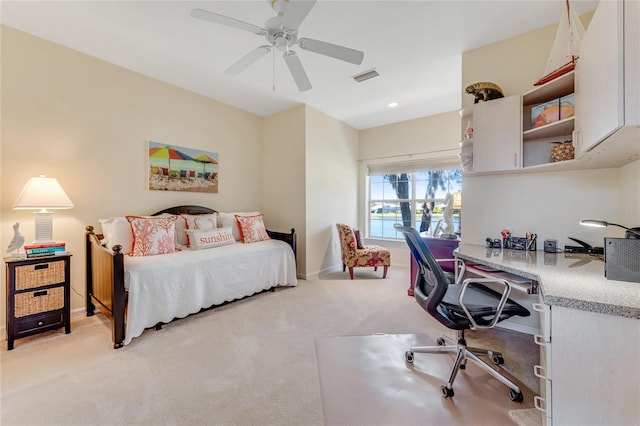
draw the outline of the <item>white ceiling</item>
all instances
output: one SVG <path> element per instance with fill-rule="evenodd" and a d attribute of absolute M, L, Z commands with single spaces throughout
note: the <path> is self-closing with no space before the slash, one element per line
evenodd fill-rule
<path fill-rule="evenodd" d="M 368 128 L 459 109 L 461 102 L 461 53 L 559 21 L 565 0 L 541 1 L 516 0 L 506 1 L 337 1 L 319 0 L 300 27 L 301 36 L 325 41 L 364 51 L 364 62 L 358 66 L 296 48 L 313 86 L 310 91 L 299 93 L 279 52 L 263 58 L 235 78 L 222 73 L 231 64 L 265 42 L 264 38 L 251 33 L 192 18 L 189 12 L 197 7 L 263 27 L 265 21 L 275 15 L 268 1 L 1 1 L 0 16 L 2 23 L 107 61 L 251 112 L 264 116 L 306 103 L 358 129 Z M 373 68 L 379 72 L 381 76 L 358 84 L 350 77 Z M 594 9 L 598 1 L 573 0 L 572 4 L 579 14 Z M 388 108 L 389 102 L 399 102 L 399 107 L 392 109 Z"/>

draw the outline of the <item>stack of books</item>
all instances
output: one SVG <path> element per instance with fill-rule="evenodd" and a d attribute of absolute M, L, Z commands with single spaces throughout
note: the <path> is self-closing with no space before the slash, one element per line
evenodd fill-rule
<path fill-rule="evenodd" d="M 66 254 L 66 246 L 65 242 L 57 241 L 58 242 L 44 243 L 36 243 L 25 245 L 24 247 L 27 257 L 31 258 L 34 257 L 61 255 Z"/>

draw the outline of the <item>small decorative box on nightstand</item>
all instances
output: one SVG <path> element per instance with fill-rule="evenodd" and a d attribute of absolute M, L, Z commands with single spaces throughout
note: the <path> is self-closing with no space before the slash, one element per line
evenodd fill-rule
<path fill-rule="evenodd" d="M 24 337 L 46 331 L 64 327 L 67 334 L 71 332 L 70 323 L 70 262 L 71 254 L 22 259 L 5 258 L 7 295 L 7 320 L 6 325 L 8 350 L 13 349 L 15 339 Z"/>

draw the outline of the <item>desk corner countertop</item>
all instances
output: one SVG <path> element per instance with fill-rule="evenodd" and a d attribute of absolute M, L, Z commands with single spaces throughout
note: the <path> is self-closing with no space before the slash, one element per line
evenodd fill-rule
<path fill-rule="evenodd" d="M 481 244 L 461 244 L 454 252 L 455 257 L 473 262 L 486 265 L 538 281 L 545 304 L 617 316 L 640 319 L 640 283 L 609 280 L 604 276 L 604 262 L 602 257 L 585 254 L 551 253 L 487 248 Z"/>

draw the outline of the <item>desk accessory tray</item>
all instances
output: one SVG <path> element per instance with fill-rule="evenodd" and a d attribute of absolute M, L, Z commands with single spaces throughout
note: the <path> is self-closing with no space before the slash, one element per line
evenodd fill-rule
<path fill-rule="evenodd" d="M 517 250 L 536 251 L 536 240 L 535 233 L 533 237 L 512 237 L 508 239 L 503 241 L 504 248 L 508 248 L 513 250 Z"/>

